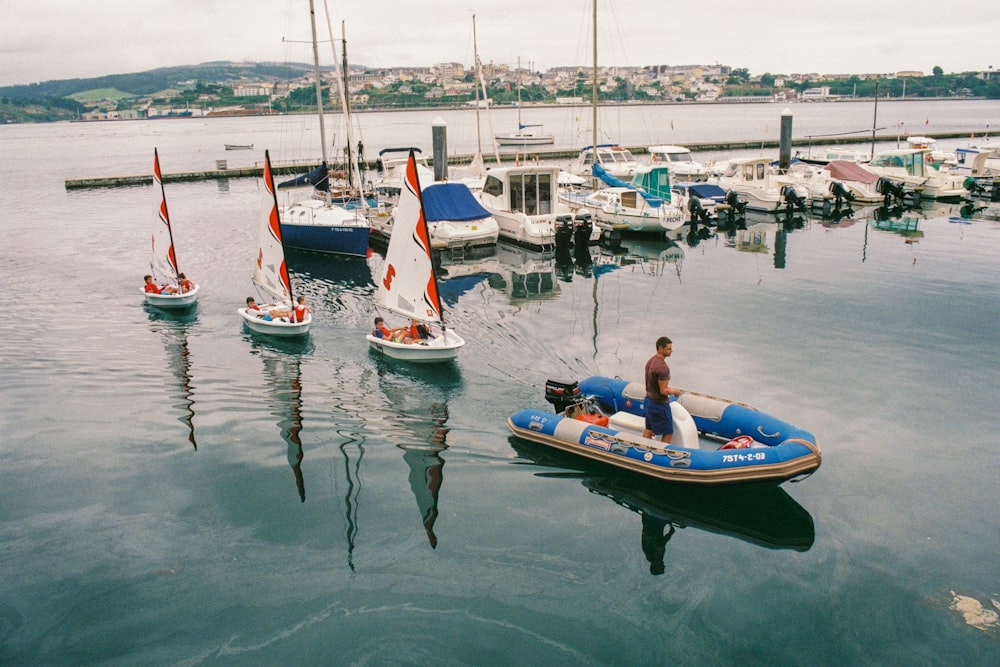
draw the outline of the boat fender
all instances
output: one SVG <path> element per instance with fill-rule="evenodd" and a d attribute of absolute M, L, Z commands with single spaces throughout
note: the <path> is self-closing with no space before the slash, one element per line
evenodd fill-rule
<path fill-rule="evenodd" d="M 719 449 L 726 450 L 750 448 L 753 442 L 753 438 L 746 435 L 739 435 L 734 438 L 725 444 Z"/>
<path fill-rule="evenodd" d="M 580 414 L 575 417 L 576 419 L 600 426 L 608 426 L 609 422 L 608 416 L 600 414 Z"/>

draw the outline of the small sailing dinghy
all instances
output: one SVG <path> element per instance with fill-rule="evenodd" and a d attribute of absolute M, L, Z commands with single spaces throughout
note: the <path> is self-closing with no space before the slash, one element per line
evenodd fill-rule
<path fill-rule="evenodd" d="M 199 285 L 182 280 L 188 288 L 182 291 L 182 281 L 180 277 L 169 215 L 162 180 L 157 150 L 154 147 L 154 190 L 157 190 L 158 202 L 152 235 L 152 250 L 150 266 L 154 282 L 158 285 L 171 287 L 170 292 L 163 288 L 160 293 L 149 291 L 143 288 L 145 303 L 158 308 L 169 309 L 187 308 L 196 305 Z"/>
<path fill-rule="evenodd" d="M 277 336 L 299 336 L 308 332 L 312 319 L 311 312 L 307 311 L 300 320 L 295 314 L 293 291 L 287 269 L 278 207 L 268 151 L 265 151 L 264 172 L 265 187 L 270 197 L 270 213 L 266 219 L 262 218 L 258 232 L 258 247 L 252 279 L 258 290 L 274 298 L 274 302 L 258 306 L 259 310 L 247 307 L 236 309 L 246 324 L 253 332 Z M 287 313 L 279 316 L 278 312 Z"/>
<path fill-rule="evenodd" d="M 381 308 L 424 324 L 430 332 L 430 337 L 409 343 L 376 336 L 374 331 L 366 337 L 372 349 L 393 358 L 417 363 L 453 360 L 465 342 L 457 333 L 445 326 L 431 255 L 430 236 L 424 213 L 423 201 L 414 153 L 411 148 L 406 165 L 404 178 L 395 214 L 394 229 L 389 242 L 375 298 L 376 308 Z"/>

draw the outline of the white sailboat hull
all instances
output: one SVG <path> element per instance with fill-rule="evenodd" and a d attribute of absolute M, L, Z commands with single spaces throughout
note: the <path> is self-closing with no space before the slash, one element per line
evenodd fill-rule
<path fill-rule="evenodd" d="M 188 308 L 195 305 L 197 301 L 197 295 L 200 289 L 200 285 L 195 285 L 194 289 L 188 292 L 181 294 L 168 294 L 164 293 L 158 294 L 143 291 L 145 301 L 148 305 L 163 309 L 177 309 Z"/>
<path fill-rule="evenodd" d="M 442 334 L 416 344 L 397 343 L 384 338 L 380 338 L 370 334 L 365 337 L 370 346 L 375 351 L 395 359 L 415 363 L 433 363 L 453 360 L 458 356 L 460 348 L 466 343 L 458 334 L 451 330 L 447 330 Z"/>
<path fill-rule="evenodd" d="M 266 310 L 267 306 L 263 306 L 261 311 L 244 308 L 237 309 L 246 326 L 254 332 L 268 335 L 285 337 L 290 336 L 298 336 L 307 334 L 313 317 L 309 313 L 303 322 L 292 322 L 286 318 L 281 318 L 269 320 L 265 320 L 259 315 Z"/>

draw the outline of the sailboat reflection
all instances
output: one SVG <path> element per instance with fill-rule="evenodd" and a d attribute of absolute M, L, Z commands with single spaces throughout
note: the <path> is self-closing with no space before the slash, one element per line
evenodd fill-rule
<path fill-rule="evenodd" d="M 397 446 L 405 451 L 403 457 L 409 468 L 408 480 L 418 506 L 425 531 L 431 547 L 436 548 L 438 540 L 433 528 L 438 516 L 438 500 L 443 478 L 444 459 L 439 454 L 447 448 L 446 437 L 448 430 L 446 424 L 448 417 L 447 405 L 435 404 L 431 406 L 431 418 L 434 429 L 428 440 L 422 444 L 401 444 Z"/>
<path fill-rule="evenodd" d="M 727 536 L 770 549 L 787 549 L 804 552 L 811 548 L 815 539 L 815 529 L 811 515 L 779 486 L 716 488 L 666 484 L 604 467 L 540 445 L 511 437 L 510 444 L 528 464 L 550 469 L 535 474 L 540 477 L 577 478 L 590 491 L 608 498 L 641 517 L 641 547 L 654 575 L 664 573 L 666 545 L 679 529 L 692 528 Z"/>
<path fill-rule="evenodd" d="M 406 368 L 397 366 L 393 368 L 379 368 L 380 384 L 393 408 L 393 418 L 386 421 L 391 431 L 389 435 L 403 452 L 403 458 L 409 469 L 408 481 L 420 514 L 422 525 L 431 547 L 436 549 L 438 538 L 434 529 L 439 513 L 438 504 L 443 481 L 444 458 L 442 454 L 448 447 L 447 441 L 449 413 L 447 403 L 448 394 L 461 380 L 456 370 L 451 370 L 451 375 L 442 377 L 441 369 L 431 369 L 421 366 Z M 418 391 L 413 390 L 413 380 L 420 386 Z"/>
<path fill-rule="evenodd" d="M 191 359 L 188 344 L 188 330 L 197 320 L 197 312 L 178 312 L 166 311 L 152 307 L 145 306 L 152 325 L 152 330 L 161 333 L 168 360 L 168 364 L 177 379 L 177 393 L 176 398 L 180 402 L 174 405 L 184 413 L 178 420 L 187 427 L 189 441 L 194 449 L 198 449 L 194 426 L 194 389 L 191 377 Z"/>
<path fill-rule="evenodd" d="M 305 502 L 306 495 L 302 464 L 304 453 L 300 434 L 303 428 L 301 367 L 300 354 L 311 349 L 312 343 L 307 339 L 303 341 L 267 341 L 259 337 L 247 333 L 251 341 L 251 352 L 261 358 L 265 376 L 271 389 L 269 403 L 273 415 L 279 419 L 278 425 L 282 439 L 286 443 L 288 464 L 291 468 L 300 501 Z"/>

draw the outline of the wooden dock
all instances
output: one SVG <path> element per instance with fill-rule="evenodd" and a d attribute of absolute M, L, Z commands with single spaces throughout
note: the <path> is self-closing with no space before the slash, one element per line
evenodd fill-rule
<path fill-rule="evenodd" d="M 248 167 L 228 168 L 225 160 L 218 160 L 216 169 L 162 175 L 163 182 L 198 181 L 254 177 L 262 177 L 263 163 Z M 64 183 L 67 190 L 77 189 L 126 187 L 150 185 L 152 181 L 152 174 L 66 179 Z M 516 150 L 506 147 L 498 153 L 502 162 L 519 162 L 571 160 L 579 155 L 579 150 Z M 767 141 L 715 142 L 707 143 L 688 143 L 684 145 L 693 152 L 756 150 L 780 147 L 777 140 Z M 278 164 L 272 163 L 272 173 L 277 174 L 303 174 L 318 166 L 322 160 L 318 159 L 308 163 Z M 869 134 L 837 137 L 825 137 L 815 142 L 816 147 L 837 144 L 866 144 L 873 140 Z M 448 165 L 467 165 L 473 160 L 473 155 L 449 156 Z M 935 139 L 968 137 L 968 132 L 951 132 L 924 135 Z M 794 139 L 792 148 L 801 151 L 810 145 L 809 137 Z M 898 137 L 894 135 L 876 135 L 875 142 L 895 142 Z M 639 155 L 647 153 L 647 146 L 629 148 L 633 153 Z M 375 169 L 375 162 L 366 162 L 361 168 L 371 170 Z M 494 158 L 490 155 L 483 156 L 488 166 Z M 433 165 L 433 159 L 428 156 L 428 163 Z"/>

